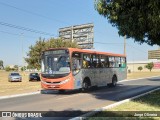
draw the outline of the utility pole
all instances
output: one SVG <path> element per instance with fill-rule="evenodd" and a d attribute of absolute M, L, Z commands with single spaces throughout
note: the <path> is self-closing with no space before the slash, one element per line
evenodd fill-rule
<path fill-rule="evenodd" d="M 126 34 L 124 37 L 124 55 L 126 55 Z"/>
<path fill-rule="evenodd" d="M 24 50 L 23 41 L 24 43 L 23 38 L 23 33 L 21 33 L 21 37 L 22 45 L 22 64 L 23 74 L 24 76 Z"/>

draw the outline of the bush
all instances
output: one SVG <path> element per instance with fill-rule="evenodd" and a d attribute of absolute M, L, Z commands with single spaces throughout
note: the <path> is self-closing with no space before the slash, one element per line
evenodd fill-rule
<path fill-rule="evenodd" d="M 5 69 L 6 71 L 10 71 L 12 69 L 8 66 L 6 66 Z"/>
<path fill-rule="evenodd" d="M 150 73 L 151 71 L 154 66 L 153 62 L 149 63 L 145 66 L 145 67 L 150 70 Z"/>
<path fill-rule="evenodd" d="M 143 67 L 141 66 L 139 66 L 138 69 L 138 70 L 142 71 L 140 70 L 143 70 Z"/>

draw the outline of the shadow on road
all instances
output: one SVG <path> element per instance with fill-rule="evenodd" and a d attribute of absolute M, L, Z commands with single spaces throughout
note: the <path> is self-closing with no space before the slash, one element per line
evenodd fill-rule
<path fill-rule="evenodd" d="M 148 78 L 147 80 L 151 81 L 155 81 L 160 82 L 160 79 L 158 78 Z"/>

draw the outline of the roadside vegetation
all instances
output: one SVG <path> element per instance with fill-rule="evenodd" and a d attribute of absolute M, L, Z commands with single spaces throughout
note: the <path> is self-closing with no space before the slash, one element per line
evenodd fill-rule
<path fill-rule="evenodd" d="M 41 57 L 42 51 L 46 50 L 50 48 L 60 48 L 67 47 L 78 48 L 78 46 L 76 42 L 72 42 L 71 40 L 65 41 L 64 41 L 61 39 L 59 39 L 51 38 L 47 40 L 39 38 L 35 44 L 36 45 L 31 45 L 29 48 L 29 52 L 27 54 L 27 58 L 25 58 L 25 62 L 26 61 L 28 65 L 28 69 L 35 69 L 40 70 L 41 66 Z"/>
<path fill-rule="evenodd" d="M 145 67 L 150 70 L 151 73 L 151 69 L 152 70 L 154 66 L 153 62 L 149 63 L 145 66 Z"/>
<path fill-rule="evenodd" d="M 93 116 L 87 119 L 92 120 L 129 120 L 127 119 L 132 120 L 159 120 L 160 118 L 160 117 L 128 117 L 134 115 L 133 113 L 131 114 L 128 112 L 127 111 L 152 111 L 154 113 L 153 111 L 155 111 L 155 112 L 160 110 L 160 90 L 158 90 L 149 94 L 136 99 L 126 103 L 120 105 L 111 109 L 109 109 L 105 111 L 98 113 Z M 107 117 L 105 117 L 109 115 L 113 115 L 113 117 Z M 125 117 L 114 117 L 115 116 L 123 116 Z M 123 110 L 123 114 L 121 114 L 121 110 L 122 112 Z M 119 110 L 120 112 L 118 112 Z M 125 111 L 127 112 L 124 112 Z M 124 115 L 125 113 L 125 116 Z"/>
<path fill-rule="evenodd" d="M 95 8 L 99 14 L 106 18 L 106 23 L 109 22 L 112 26 L 117 28 L 118 32 L 119 35 L 128 38 L 133 38 L 134 41 L 140 43 L 140 44 L 145 43 L 152 46 L 155 45 L 160 45 L 160 32 L 159 34 L 160 29 L 159 26 L 160 22 L 160 18 L 158 13 L 160 13 L 159 5 L 159 1 L 157 0 L 111 0 L 95 0 L 94 5 L 95 3 Z"/>
<path fill-rule="evenodd" d="M 143 70 L 143 68 L 144 67 L 140 66 L 138 68 L 139 71 Z"/>

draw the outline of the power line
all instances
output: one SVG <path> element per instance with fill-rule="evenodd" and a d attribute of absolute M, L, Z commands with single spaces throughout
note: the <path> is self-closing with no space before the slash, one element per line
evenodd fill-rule
<path fill-rule="evenodd" d="M 56 36 L 56 35 L 49 33 L 37 30 L 36 30 L 29 28 L 24 27 L 11 24 L 3 22 L 0 21 L 0 25 L 1 25 L 13 28 L 18 29 L 25 31 L 31 32 L 39 34 L 47 35 L 52 36 Z"/>
<path fill-rule="evenodd" d="M 5 31 L 0 31 L 2 33 L 3 33 L 16 36 L 21 36 L 21 34 L 13 33 Z M 36 37 L 30 36 L 26 36 L 24 37 L 33 38 L 38 38 Z M 24 35 L 23 34 L 23 36 L 24 36 Z"/>
<path fill-rule="evenodd" d="M 17 10 L 30 14 L 38 16 L 42 18 L 43 18 L 54 21 L 67 24 L 71 24 L 60 20 L 54 19 L 44 15 L 37 13 L 33 12 L 20 8 L 14 6 L 1 2 L 0 3 L 1 5 L 5 6 L 16 9 Z"/>
<path fill-rule="evenodd" d="M 134 46 L 127 43 L 125 44 L 131 47 L 135 49 L 133 50 L 136 50 L 143 53 L 145 53 L 147 52 L 139 48 L 135 47 Z M 111 43 L 99 42 L 95 42 L 93 43 L 102 44 L 106 44 L 104 45 L 109 44 L 107 45 L 112 44 L 116 45 L 115 44 L 119 45 L 117 44 L 122 44 L 123 45 L 125 43 Z"/>
<path fill-rule="evenodd" d="M 96 41 L 93 43 L 102 44 L 125 44 L 123 43 L 110 43 L 100 42 L 96 42 Z"/>
<path fill-rule="evenodd" d="M 17 7 L 12 5 L 7 4 L 3 2 L 0 2 L 1 5 L 5 6 L 16 9 L 17 10 L 27 13 L 38 16 L 42 18 L 48 19 L 54 21 L 58 21 L 56 22 L 67 24 L 72 24 L 68 22 L 55 19 L 49 17 L 38 13 L 33 12 L 20 8 Z"/>
<path fill-rule="evenodd" d="M 134 46 L 127 43 L 127 45 L 129 45 L 131 47 L 136 48 L 134 49 L 140 51 L 138 52 L 142 52 L 146 53 L 147 52 L 137 47 L 134 47 Z"/>

